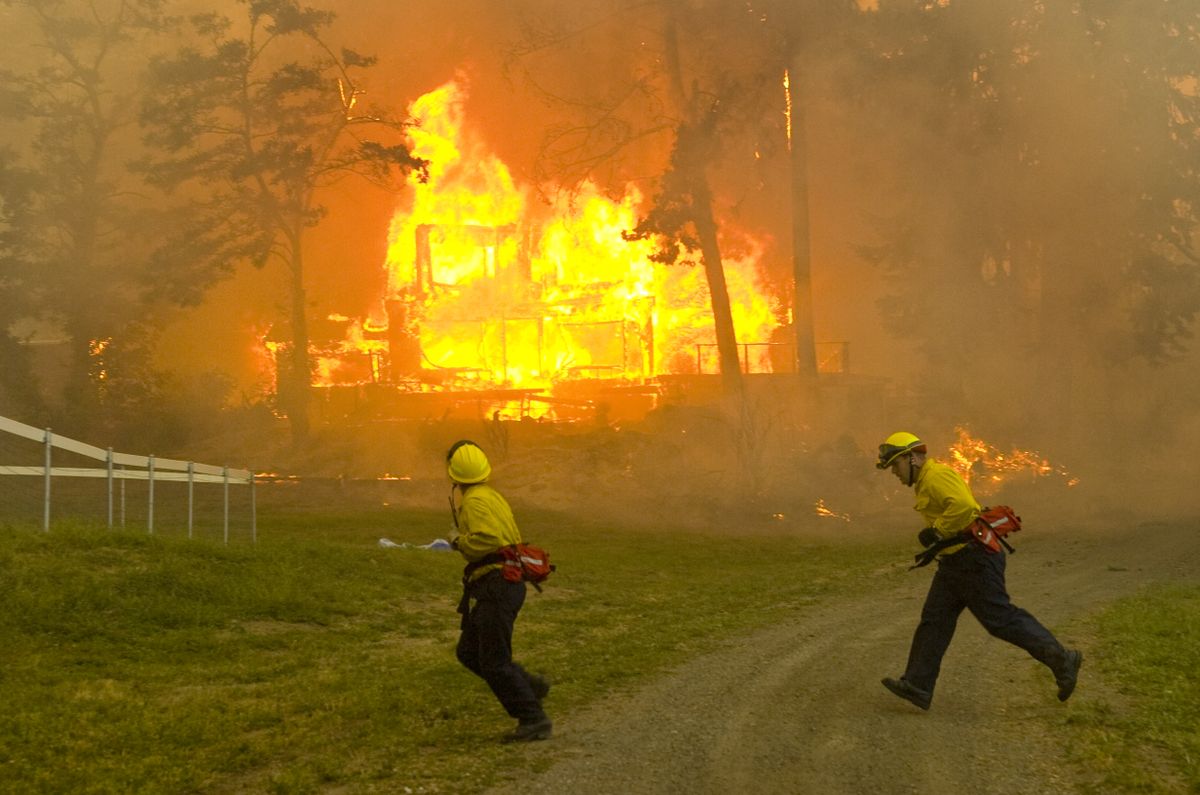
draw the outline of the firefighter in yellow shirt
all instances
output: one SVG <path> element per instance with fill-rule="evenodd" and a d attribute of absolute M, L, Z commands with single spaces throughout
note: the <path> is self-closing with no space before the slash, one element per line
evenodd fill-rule
<path fill-rule="evenodd" d="M 525 582 L 510 582 L 502 576 L 499 549 L 523 541 L 509 505 L 502 495 L 486 483 L 492 469 L 482 449 L 468 439 L 453 444 L 446 456 L 448 474 L 452 482 L 451 505 L 456 529 L 450 543 L 467 561 L 463 578 L 464 593 L 458 610 L 462 614 L 460 638 L 456 648 L 457 660 L 485 681 L 509 715 L 518 720 L 516 728 L 505 737 L 506 741 L 548 740 L 553 726 L 541 703 L 549 692 L 549 683 L 541 676 L 528 672 L 512 658 L 512 638 L 515 621 L 527 595 Z"/>
<path fill-rule="evenodd" d="M 1005 585 L 1005 552 L 992 553 L 970 536 L 959 536 L 977 520 L 982 510 L 963 479 L 950 467 L 926 457 L 926 446 L 912 433 L 900 432 L 891 435 L 879 448 L 878 469 L 889 469 L 902 483 L 915 489 L 915 510 L 922 515 L 926 525 L 917 538 L 930 556 L 937 550 L 938 569 L 933 577 L 912 642 L 905 673 L 900 679 L 886 678 L 881 681 L 889 691 L 923 709 L 929 709 L 942 659 L 952 639 L 958 617 L 965 607 L 989 633 L 1023 649 L 1054 672 L 1060 701 L 1066 701 L 1074 690 L 1083 652 L 1065 649 L 1056 638 L 1028 612 L 1012 604 Z"/>

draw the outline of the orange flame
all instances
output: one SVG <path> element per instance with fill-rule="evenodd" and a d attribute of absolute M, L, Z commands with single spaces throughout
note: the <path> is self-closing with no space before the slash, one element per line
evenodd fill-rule
<path fill-rule="evenodd" d="M 415 100 L 409 114 L 420 123 L 409 132 L 412 152 L 430 163 L 426 182 L 411 178 L 405 204 L 390 221 L 385 269 L 386 285 L 377 310 L 362 319 L 333 316 L 310 327 L 313 385 L 326 387 L 384 383 L 408 392 L 486 388 L 492 419 L 530 416 L 534 400 L 540 413 L 579 417 L 580 407 L 599 412 L 604 401 L 588 399 L 590 387 L 575 389 L 575 382 L 608 380 L 638 390 L 663 373 L 719 372 L 709 291 L 703 268 L 690 262 L 667 266 L 652 263 L 653 243 L 624 239 L 645 210 L 643 194 L 633 184 L 611 195 L 590 182 L 568 192 L 551 185 L 525 186 L 466 124 L 464 84 L 453 80 Z M 760 280 L 760 261 L 769 243 L 724 222 L 721 228 L 724 272 L 742 364 L 748 372 L 771 372 L 778 362 L 792 362 L 790 351 L 776 356 L 776 327 L 790 320 Z M 259 337 L 258 354 L 264 381 L 275 380 L 288 345 L 266 330 Z"/>
<path fill-rule="evenodd" d="M 426 184 L 413 182 L 413 207 L 394 218 L 387 261 L 389 293 L 400 296 L 421 280 L 416 242 L 421 225 L 436 225 L 441 234 L 430 244 L 420 343 L 429 365 L 469 372 L 486 380 L 518 386 L 547 383 L 579 375 L 644 378 L 659 372 L 687 369 L 695 357 L 694 344 L 715 341 L 702 269 L 655 267 L 649 241 L 625 241 L 621 234 L 635 226 L 643 195 L 632 185 L 614 200 L 590 182 L 568 197 L 557 190 L 548 206 L 535 207 L 530 188 L 516 185 L 507 167 L 464 127 L 465 92 L 458 83 L 449 83 L 417 100 L 411 109 L 422 125 L 413 135 L 415 154 L 435 162 Z M 757 261 L 763 245 L 748 240 L 746 257 L 731 257 L 725 263 L 737 331 L 743 339 L 765 340 L 776 323 L 771 307 L 756 285 Z M 498 230 L 495 238 L 481 245 L 479 233 L 456 232 L 464 227 Z"/>
<path fill-rule="evenodd" d="M 958 426 L 954 429 L 958 440 L 950 446 L 948 463 L 970 484 L 974 481 L 974 491 L 985 496 L 995 492 L 1001 484 L 1017 476 L 1036 478 L 1056 475 L 1064 479 L 1068 487 L 1075 486 L 1080 480 L 1072 475 L 1063 467 L 1053 464 L 1037 452 L 1014 449 L 1006 454 L 984 440 L 972 436 L 966 428 Z"/>
<path fill-rule="evenodd" d="M 409 110 L 420 124 L 411 131 L 412 153 L 431 162 L 426 183 L 411 179 L 408 205 L 396 213 L 390 225 L 383 307 L 390 315 L 351 325 L 342 344 L 318 353 L 314 384 L 327 385 L 362 382 L 363 367 L 356 379 L 343 361 L 357 354 L 379 362 L 403 324 L 410 329 L 415 346 L 404 375 L 433 374 L 439 383 L 541 389 L 563 380 L 606 377 L 636 384 L 660 373 L 716 370 L 702 352 L 716 340 L 703 268 L 655 265 L 650 241 L 626 241 L 621 234 L 636 227 L 644 196 L 632 185 L 613 198 L 589 182 L 569 195 L 548 185 L 540 192 L 515 180 L 508 167 L 465 125 L 465 87 L 452 81 L 417 99 Z M 767 341 L 778 322 L 773 303 L 759 284 L 758 270 L 765 243 L 726 226 L 725 272 L 738 340 L 753 343 Z"/>
<path fill-rule="evenodd" d="M 815 505 L 815 512 L 818 516 L 825 517 L 836 518 L 846 522 L 850 522 L 851 518 L 849 513 L 836 512 L 827 507 L 823 499 L 819 498 Z"/>

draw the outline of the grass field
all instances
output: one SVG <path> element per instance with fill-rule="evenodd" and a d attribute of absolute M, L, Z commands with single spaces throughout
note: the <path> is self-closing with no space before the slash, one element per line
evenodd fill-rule
<path fill-rule="evenodd" d="M 1112 605 L 1089 622 L 1094 639 L 1088 666 L 1106 682 L 1105 694 L 1081 698 L 1070 718 L 1072 757 L 1087 771 L 1086 790 L 1097 793 L 1200 793 L 1200 658 L 1200 586 L 1164 585 L 1149 588 L 1137 596 Z"/>
<path fill-rule="evenodd" d="M 509 752 L 495 740 L 512 725 L 483 685 L 454 661 L 460 559 L 452 553 L 378 547 L 378 538 L 421 543 L 446 533 L 446 515 L 391 508 L 352 509 L 332 503 L 263 511 L 259 544 L 231 544 L 59 523 L 48 535 L 31 526 L 0 526 L 0 704 L 0 792 L 472 792 L 487 785 Z M 653 533 L 547 514 L 520 514 L 527 537 L 550 548 L 559 567 L 543 595 L 531 592 L 517 627 L 517 657 L 554 680 L 549 710 L 560 719 L 613 691 L 627 688 L 700 651 L 833 597 L 872 587 L 877 575 L 907 558 L 909 539 L 820 542 L 801 533 L 732 537 L 666 528 Z M 1086 688 L 1077 699 L 1064 735 L 1085 779 L 1095 792 L 1200 792 L 1195 715 L 1200 714 L 1200 588 L 1156 587 L 1087 619 L 1090 675 L 1103 677 L 1107 688 Z"/>
<path fill-rule="evenodd" d="M 512 725 L 481 682 L 460 668 L 453 656 L 460 561 L 454 553 L 378 547 L 378 537 L 422 543 L 445 533 L 446 515 L 395 510 L 343 511 L 311 508 L 263 515 L 259 544 L 230 544 L 58 524 L 48 535 L 26 526 L 0 526 L 0 647 L 6 649 L 0 675 L 0 792 L 470 792 L 487 784 L 506 753 L 495 740 Z M 531 592 L 517 627 L 517 657 L 553 679 L 550 710 L 559 717 L 735 634 L 781 618 L 829 594 L 866 587 L 862 573 L 896 561 L 900 546 L 844 543 L 833 546 L 796 537 L 732 539 L 668 529 L 654 534 L 536 514 L 522 517 L 527 536 L 550 549 L 559 568 L 543 595 Z"/>

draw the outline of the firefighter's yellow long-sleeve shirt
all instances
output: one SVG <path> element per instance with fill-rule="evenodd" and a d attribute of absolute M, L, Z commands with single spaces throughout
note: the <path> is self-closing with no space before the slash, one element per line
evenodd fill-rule
<path fill-rule="evenodd" d="M 471 485 L 464 491 L 461 504 L 456 510 L 457 534 L 451 540 L 451 544 L 469 562 L 475 562 L 505 546 L 521 543 L 522 539 L 510 506 L 501 494 L 486 484 Z M 501 568 L 502 563 L 493 563 L 476 568 L 469 577 L 473 581 L 487 573 Z"/>
<path fill-rule="evenodd" d="M 963 478 L 949 466 L 933 460 L 926 460 L 919 471 L 915 486 L 915 508 L 923 517 L 927 526 L 935 528 L 941 538 L 948 539 L 970 526 L 981 513 L 981 509 Z M 938 557 L 943 557 L 961 550 L 964 544 L 946 547 Z"/>

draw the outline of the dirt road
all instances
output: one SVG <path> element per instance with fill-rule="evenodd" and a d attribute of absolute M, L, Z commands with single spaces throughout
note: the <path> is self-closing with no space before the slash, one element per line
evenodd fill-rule
<path fill-rule="evenodd" d="M 965 612 L 946 658 L 932 709 L 925 713 L 891 695 L 879 683 L 880 677 L 900 674 L 932 569 L 908 572 L 900 568 L 880 574 L 871 594 L 812 606 L 793 620 L 691 661 L 635 692 L 607 699 L 585 713 L 559 718 L 552 750 L 554 763 L 546 772 L 519 787 L 522 793 L 933 793 L 1049 794 L 1075 792 L 1075 773 L 1061 758 L 1060 743 L 1042 727 L 1063 723 L 1074 705 L 1058 703 L 1051 674 L 1018 649 L 991 637 Z M 1007 569 L 1013 601 L 1056 630 L 1151 581 L 1200 578 L 1200 527 L 1194 523 L 1146 523 L 1121 529 L 1075 528 L 1040 536 L 1025 534 Z M 1068 630 L 1058 632 L 1067 645 L 1080 645 L 1088 654 L 1077 696 L 1104 686 L 1095 675 L 1097 654 Z M 528 765 L 552 749 L 536 744 L 519 751 Z M 511 783 L 494 792 L 518 791 Z"/>

